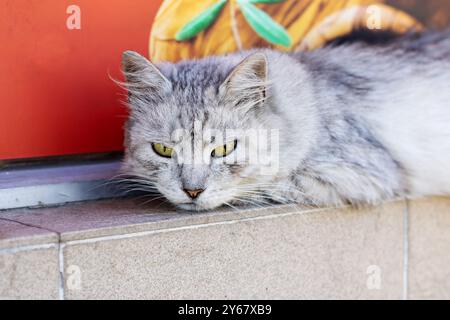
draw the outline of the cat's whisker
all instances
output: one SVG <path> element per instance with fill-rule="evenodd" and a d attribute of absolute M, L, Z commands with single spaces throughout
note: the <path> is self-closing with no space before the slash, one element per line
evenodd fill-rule
<path fill-rule="evenodd" d="M 241 210 L 236 207 L 232 205 L 228 202 L 224 202 L 224 206 L 225 205 L 229 207 L 238 212 L 243 211 Z"/>
<path fill-rule="evenodd" d="M 234 200 L 236 200 L 236 201 L 244 204 L 248 204 L 252 206 L 259 207 L 257 208 L 261 208 L 263 207 L 259 201 L 253 201 L 249 199 L 251 198 L 245 198 L 235 197 Z"/>
<path fill-rule="evenodd" d="M 181 138 L 195 148 L 195 142 L 200 139 L 192 128 L 198 119 L 205 128 L 232 129 L 274 129 L 278 132 L 279 171 L 269 176 L 257 173 L 258 165 L 249 164 L 247 170 L 240 170 L 247 160 L 237 159 L 238 166 L 226 168 L 226 164 L 215 161 L 215 166 L 204 166 L 198 171 L 170 160 L 150 156 L 143 161 L 131 152 L 127 153 L 125 170 L 141 172 L 127 176 L 119 176 L 116 180 L 131 191 L 160 192 L 177 204 L 186 201 L 186 196 L 181 189 L 188 185 L 196 189 L 208 189 L 196 200 L 199 209 L 222 204 L 237 210 L 235 203 L 269 208 L 282 204 L 317 206 L 323 205 L 338 206 L 347 203 L 374 203 L 397 196 L 449 193 L 450 167 L 448 159 L 448 103 L 450 96 L 448 92 L 450 31 L 440 33 L 424 34 L 381 46 L 368 47 L 349 45 L 322 48 L 319 52 L 287 54 L 269 50 L 232 54 L 214 59 L 186 61 L 181 64 L 164 64 L 159 68 L 137 53 L 125 52 L 123 60 L 125 82 L 112 79 L 127 92 L 127 105 L 130 110 L 130 121 L 127 127 L 131 149 L 152 143 L 173 140 L 168 133 L 178 125 L 187 131 Z M 396 72 L 387 72 L 392 66 L 396 67 Z M 265 150 L 257 144 L 256 152 Z M 237 137 L 237 141 L 243 141 L 245 137 Z M 168 169 L 153 170 L 162 166 Z M 410 83 L 404 83 L 403 79 L 409 79 Z"/>
<path fill-rule="evenodd" d="M 257 207 L 263 209 L 268 208 L 272 208 L 277 207 L 277 204 L 275 204 L 269 201 L 265 201 L 260 199 L 255 199 L 257 200 L 253 201 L 248 198 L 244 198 L 236 197 L 235 199 L 245 204 L 249 204 Z"/>
<path fill-rule="evenodd" d="M 126 191 L 123 192 L 126 194 L 127 194 L 139 191 L 151 193 L 155 193 L 156 194 L 155 190 L 157 189 L 150 189 L 135 187 L 136 188 L 131 188 L 126 190 Z"/>
<path fill-rule="evenodd" d="M 147 205 L 153 202 L 158 200 L 165 199 L 165 197 L 163 196 L 158 196 L 160 197 L 156 197 L 149 199 L 151 200 L 146 201 L 143 203 L 140 204 L 143 206 Z M 160 207 L 156 207 L 157 210 Z M 168 201 L 164 201 L 163 203 L 167 202 Z"/>
<path fill-rule="evenodd" d="M 144 194 L 144 195 L 133 197 L 133 199 L 138 200 L 154 199 L 156 195 L 157 196 L 161 196 L 161 194 Z"/>
<path fill-rule="evenodd" d="M 151 187 L 154 187 L 155 183 L 150 181 L 146 181 L 130 180 L 126 180 L 119 182 L 119 183 L 125 186 L 139 185 Z"/>

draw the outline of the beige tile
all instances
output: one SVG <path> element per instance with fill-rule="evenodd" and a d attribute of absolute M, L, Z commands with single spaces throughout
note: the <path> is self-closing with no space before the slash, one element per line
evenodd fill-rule
<path fill-rule="evenodd" d="M 114 234 L 117 227 L 121 230 L 118 232 L 138 231 L 131 228 L 128 230 L 124 230 L 124 226 L 138 226 L 143 224 L 175 219 L 178 218 L 177 212 L 170 208 L 159 203 L 155 205 L 144 206 L 140 205 L 142 202 L 129 199 L 118 199 L 114 200 L 95 201 L 71 204 L 63 205 L 65 206 L 34 209 L 20 209 L 8 211 L 2 214 L 6 218 L 26 224 L 40 227 L 58 232 L 66 240 L 73 240 L 82 237 L 88 237 Z"/>
<path fill-rule="evenodd" d="M 409 272 L 409 297 L 412 299 L 450 299 L 450 198 L 432 198 L 409 202 L 410 222 Z"/>
<path fill-rule="evenodd" d="M 299 209 L 298 207 L 290 205 L 271 208 L 253 208 L 243 209 L 238 212 L 231 209 L 219 209 L 211 212 L 195 213 L 189 213 L 185 211 L 178 211 L 164 203 L 153 202 L 146 205 L 142 201 L 130 199 L 117 199 L 113 200 L 95 201 L 85 203 L 71 204 L 59 207 L 34 209 L 19 209 L 3 213 L 4 217 L 26 224 L 55 231 L 59 233 L 62 241 L 70 241 L 86 239 L 96 237 L 108 236 L 194 225 L 267 215 L 275 212 L 281 213 Z"/>
<path fill-rule="evenodd" d="M 91 298 L 181 298 L 185 299 L 212 298 L 323 298 L 327 299 L 350 298 L 387 298 L 398 299 L 402 297 L 402 248 L 404 202 L 398 202 L 371 209 L 355 210 L 331 210 L 295 212 L 275 215 L 265 214 L 259 217 L 236 217 L 228 221 L 222 220 L 184 227 L 175 227 L 161 231 L 153 230 L 122 236 L 90 239 L 66 243 L 63 253 L 66 285 L 65 294 L 68 299 Z M 375 273 L 380 272 L 381 288 L 369 291 L 367 269 L 375 265 Z M 370 278 L 377 279 L 377 273 Z"/>
<path fill-rule="evenodd" d="M 0 250 L 0 299 L 58 299 L 59 278 L 58 251 L 56 245 L 44 245 L 30 250 L 22 248 L 8 249 Z"/>
<path fill-rule="evenodd" d="M 3 211 L 0 220 L 0 299 L 58 299 L 59 277 L 58 246 L 58 234 L 33 226 L 5 219 Z"/>
<path fill-rule="evenodd" d="M 59 240 L 57 234 L 46 230 L 31 226 L 22 224 L 14 221 L 6 220 L 0 217 L 0 249 L 14 248 L 24 246 L 37 245 L 51 243 L 55 243 Z"/>

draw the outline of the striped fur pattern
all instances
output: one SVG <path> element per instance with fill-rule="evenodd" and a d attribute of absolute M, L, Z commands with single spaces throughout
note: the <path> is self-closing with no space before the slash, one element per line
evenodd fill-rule
<path fill-rule="evenodd" d="M 125 172 L 136 177 L 148 188 L 162 193 L 170 202 L 183 209 L 192 210 L 211 209 L 222 205 L 284 203 L 292 202 L 314 206 L 352 204 L 373 204 L 398 197 L 412 197 L 450 194 L 450 32 L 435 32 L 417 36 L 409 36 L 389 44 L 368 47 L 360 44 L 327 47 L 313 52 L 289 54 L 264 49 L 177 63 L 163 63 L 156 66 L 138 54 L 129 51 L 124 54 L 124 69 L 127 79 L 131 116 L 127 126 Z M 209 163 L 186 163 L 180 160 L 184 150 L 194 149 L 207 154 L 224 141 L 204 141 L 202 133 L 206 128 L 222 133 L 229 129 L 243 130 L 262 129 L 277 133 L 279 155 L 276 170 L 270 174 L 261 169 L 265 164 L 248 162 L 248 153 L 238 151 L 262 152 L 271 147 L 266 145 L 250 145 L 238 134 L 232 137 L 238 141 L 233 164 L 211 158 Z M 174 157 L 170 159 L 157 156 L 150 145 L 155 142 L 177 148 Z M 197 199 L 191 199 L 183 192 L 184 188 L 205 190 Z M 174 138 L 173 131 L 182 132 Z"/>

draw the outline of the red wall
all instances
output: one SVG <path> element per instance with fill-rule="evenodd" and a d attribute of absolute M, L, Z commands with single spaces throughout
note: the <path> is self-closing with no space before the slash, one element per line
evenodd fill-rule
<path fill-rule="evenodd" d="M 122 128 L 126 112 L 119 101 L 123 92 L 109 79 L 108 72 L 115 78 L 120 78 L 120 61 L 122 51 L 130 49 L 147 55 L 149 34 L 153 18 L 161 2 L 153 0 L 0 0 L 0 159 L 13 159 L 122 150 Z M 65 23 L 69 16 L 66 12 L 68 5 L 78 5 L 81 10 L 81 30 L 69 30 Z"/>

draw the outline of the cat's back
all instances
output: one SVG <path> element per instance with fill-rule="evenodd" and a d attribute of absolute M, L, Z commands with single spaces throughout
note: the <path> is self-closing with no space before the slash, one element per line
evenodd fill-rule
<path fill-rule="evenodd" d="M 331 45 L 308 54 L 298 54 L 296 58 L 309 64 L 331 67 L 337 67 L 360 76 L 375 80 L 382 78 L 385 81 L 391 79 L 395 80 L 399 78 L 416 74 L 421 73 L 426 76 L 428 72 L 431 75 L 439 74 L 446 75 L 445 71 L 450 65 L 450 29 L 442 31 L 431 31 L 420 34 L 415 34 L 407 35 L 396 40 L 388 42 L 384 44 L 370 45 L 359 42 L 337 46 Z"/>
<path fill-rule="evenodd" d="M 389 46 L 382 46 L 371 52 L 369 48 L 353 55 L 353 64 L 348 60 L 348 67 L 353 69 L 357 63 L 358 71 L 363 73 L 372 89 L 368 95 L 355 110 L 371 124 L 372 129 L 397 160 L 403 165 L 408 179 L 408 186 L 412 195 L 448 194 L 450 190 L 450 31 L 427 33 L 421 36 L 409 36 Z"/>
<path fill-rule="evenodd" d="M 367 125 L 374 135 L 386 148 L 393 158 L 399 162 L 404 169 L 410 195 L 433 195 L 450 193 L 450 30 L 438 32 L 427 32 L 421 35 L 410 35 L 384 45 L 370 45 L 358 43 L 327 47 L 310 53 L 301 53 L 292 55 L 310 72 L 318 90 L 317 98 L 326 102 L 320 104 L 322 119 L 327 113 L 329 121 L 338 118 L 341 112 L 352 113 Z"/>

